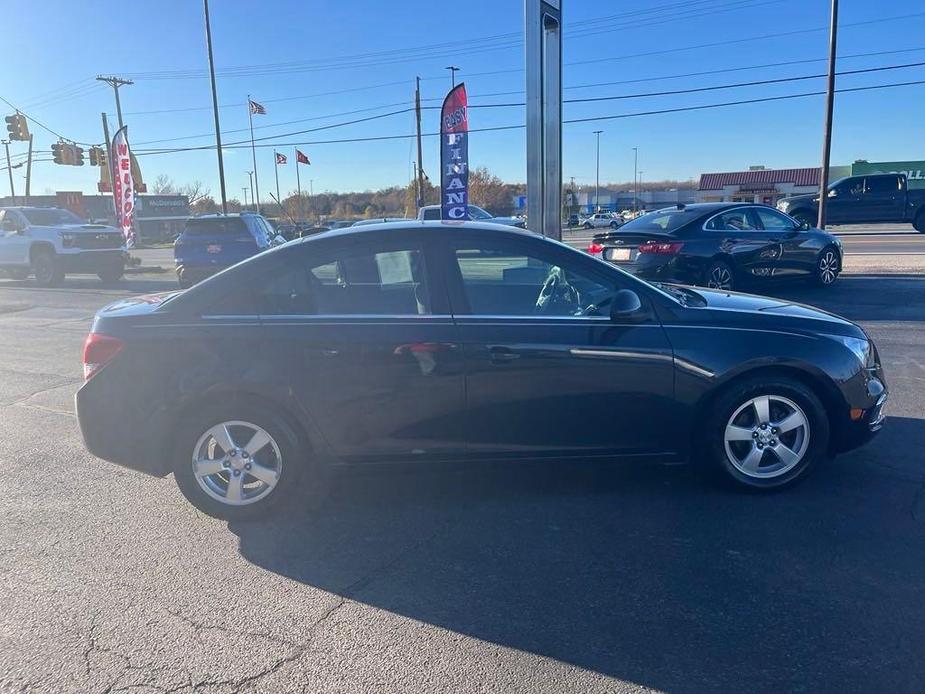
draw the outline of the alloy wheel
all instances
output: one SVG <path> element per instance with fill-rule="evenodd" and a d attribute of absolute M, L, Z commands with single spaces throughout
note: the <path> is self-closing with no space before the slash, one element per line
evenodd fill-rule
<path fill-rule="evenodd" d="M 206 431 L 197 442 L 192 455 L 192 466 L 194 478 L 201 489 L 212 498 L 224 504 L 239 506 L 255 503 L 270 494 L 277 485 L 282 469 L 282 458 L 279 447 L 271 435 L 263 428 L 250 422 L 234 420 L 217 424 Z"/>
<path fill-rule="evenodd" d="M 836 280 L 838 272 L 838 262 L 835 253 L 831 250 L 827 250 L 821 255 L 818 266 L 819 278 L 822 284 L 828 285 Z"/>
<path fill-rule="evenodd" d="M 809 447 L 810 437 L 810 426 L 808 417 L 794 401 L 779 395 L 761 395 L 750 399 L 737 408 L 729 419 L 724 432 L 725 451 L 730 464 L 743 474 L 752 478 L 765 479 L 778 477 L 789 472 L 803 460 Z"/>
<path fill-rule="evenodd" d="M 717 265 L 712 268 L 708 277 L 707 286 L 714 289 L 723 289 L 732 290 L 733 282 L 732 274 L 728 267 L 724 265 Z"/>

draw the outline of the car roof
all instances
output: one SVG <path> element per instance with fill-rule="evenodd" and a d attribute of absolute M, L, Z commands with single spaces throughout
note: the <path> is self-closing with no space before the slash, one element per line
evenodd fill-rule
<path fill-rule="evenodd" d="M 443 233 L 451 233 L 458 230 L 490 232 L 497 235 L 512 238 L 522 238 L 527 235 L 539 238 L 539 236 L 514 227 L 506 228 L 501 225 L 491 223 L 475 222 L 426 221 L 413 219 L 409 219 L 403 224 L 393 222 L 370 224 L 334 229 L 302 239 L 298 243 L 312 243 L 326 239 L 349 237 L 372 236 L 382 233 L 394 233 L 400 231 L 431 230 Z"/>

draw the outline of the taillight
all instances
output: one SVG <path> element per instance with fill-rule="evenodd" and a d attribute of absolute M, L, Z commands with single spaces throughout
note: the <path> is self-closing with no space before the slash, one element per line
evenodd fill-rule
<path fill-rule="evenodd" d="M 97 373 L 118 354 L 123 350 L 124 342 L 117 338 L 96 333 L 90 333 L 85 340 L 82 359 L 85 380 L 88 380 Z"/>
<path fill-rule="evenodd" d="M 592 255 L 598 255 L 602 253 L 604 249 L 602 245 L 595 242 L 592 242 L 587 249 L 587 252 Z"/>
<path fill-rule="evenodd" d="M 651 254 L 661 254 L 670 255 L 677 254 L 682 248 L 684 244 L 680 242 L 671 242 L 667 243 L 655 242 L 650 241 L 639 246 L 638 250 L 640 254 L 648 253 Z"/>

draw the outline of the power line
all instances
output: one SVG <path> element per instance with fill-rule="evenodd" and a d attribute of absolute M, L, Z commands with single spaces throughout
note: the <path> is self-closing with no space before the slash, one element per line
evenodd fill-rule
<path fill-rule="evenodd" d="M 60 139 L 67 140 L 71 142 L 75 142 L 82 145 L 92 146 L 92 143 L 79 142 L 70 138 L 66 138 L 58 132 L 52 129 L 40 121 L 22 111 L 6 99 L 4 97 L 0 97 L 0 101 L 2 101 L 10 107 L 17 111 L 31 122 L 53 135 Z"/>
<path fill-rule="evenodd" d="M 794 94 L 771 96 L 716 103 L 618 114 L 611 114 L 563 120 L 563 124 L 572 124 L 705 110 L 735 106 L 789 100 L 824 95 L 825 91 L 814 91 Z M 390 135 L 312 141 L 264 143 L 255 146 L 262 148 L 355 143 L 405 139 L 417 137 L 413 132 L 408 134 Z M 925 84 L 925 80 L 911 81 L 837 89 L 835 93 L 852 93 L 921 85 Z M 147 150 L 136 150 L 135 155 L 142 156 L 209 150 L 212 146 L 193 147 Z M 471 129 L 469 132 L 485 132 L 524 129 L 524 123 Z M 438 137 L 439 132 L 421 133 L 427 137 Z M 245 144 L 234 144 L 230 148 L 250 147 L 249 142 Z"/>

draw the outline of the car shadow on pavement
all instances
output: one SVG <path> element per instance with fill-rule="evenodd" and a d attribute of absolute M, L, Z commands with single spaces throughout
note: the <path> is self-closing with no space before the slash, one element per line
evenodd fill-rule
<path fill-rule="evenodd" d="M 266 521 L 230 524 L 245 559 L 265 569 L 356 602 L 473 638 L 549 658 L 629 682 L 667 691 L 922 690 L 925 674 L 920 645 L 925 641 L 925 485 L 920 452 L 925 449 L 925 419 L 893 418 L 875 443 L 821 466 L 796 489 L 769 495 L 740 493 L 714 485 L 689 466 L 631 466 L 581 462 L 353 471 L 334 478 L 331 498 L 319 511 L 297 510 Z M 343 632 L 360 641 L 373 625 L 367 612 Z"/>
<path fill-rule="evenodd" d="M 857 275 L 842 276 L 829 288 L 821 288 L 804 281 L 792 281 L 758 284 L 742 290 L 748 293 L 763 295 L 814 306 L 854 321 L 925 321 L 925 276 L 896 274 L 879 276 Z"/>

